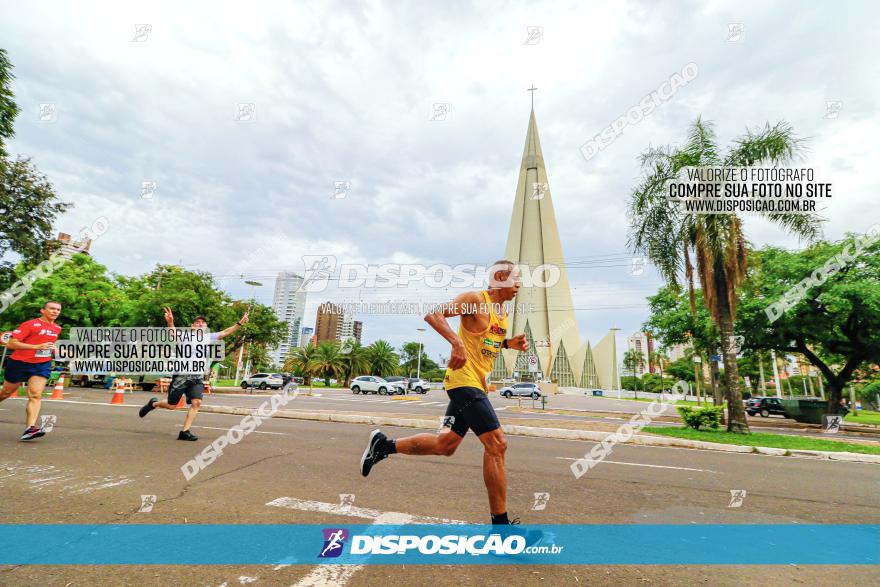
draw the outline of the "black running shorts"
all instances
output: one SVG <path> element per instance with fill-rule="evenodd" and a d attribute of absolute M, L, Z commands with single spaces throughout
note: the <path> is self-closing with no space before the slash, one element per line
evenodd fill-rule
<path fill-rule="evenodd" d="M 500 424 L 494 409 L 483 390 L 472 387 L 458 387 L 447 391 L 450 401 L 444 417 L 443 426 L 449 428 L 459 436 L 464 437 L 469 429 L 474 431 L 477 436 L 500 428 Z"/>
<path fill-rule="evenodd" d="M 203 398 L 204 384 L 201 375 L 173 375 L 169 388 L 167 400 L 169 404 L 176 405 L 180 400 L 182 395 L 186 396 L 188 404 L 192 404 L 192 399 L 197 399 L 201 400 Z"/>

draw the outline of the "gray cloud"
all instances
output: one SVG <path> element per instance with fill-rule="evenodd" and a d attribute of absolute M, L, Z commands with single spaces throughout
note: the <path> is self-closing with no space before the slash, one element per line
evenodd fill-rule
<path fill-rule="evenodd" d="M 636 156 L 649 145 L 680 143 L 690 122 L 699 115 L 716 122 L 722 143 L 765 121 L 789 120 L 811 146 L 806 163 L 827 170 L 840 195 L 828 203 L 826 234 L 833 237 L 868 224 L 864 211 L 877 187 L 877 134 L 878 65 L 868 51 L 878 10 L 869 2 L 806 7 L 796 2 L 737 4 L 692 2 L 674 6 L 651 3 L 416 3 L 226 4 L 72 7 L 60 2 L 33 2 L 27 6 L 7 4 L 0 30 L 16 70 L 15 91 L 22 110 L 12 151 L 33 156 L 63 195 L 77 205 L 57 227 L 70 232 L 104 214 L 114 222 L 93 253 L 113 271 L 130 274 L 149 270 L 155 262 L 178 262 L 214 272 L 233 295 L 248 296 L 248 288 L 230 272 L 269 276 L 280 270 L 302 270 L 301 255 L 336 254 L 342 261 L 489 262 L 503 253 L 528 115 L 528 85 L 536 84 L 536 112 L 564 249 L 569 259 L 624 253 L 626 238 L 625 202 L 639 175 Z M 650 269 L 637 278 L 624 266 L 570 270 L 581 333 L 595 342 L 613 325 L 630 334 L 647 316 L 644 296 L 654 292 L 660 281 Z M 700 76 L 588 163 L 577 149 L 689 61 L 699 64 Z M 419 317 L 366 317 L 366 339 L 384 337 L 397 344 L 414 337 Z M 233 269 L 268 235 L 283 235 L 286 244 L 245 269 Z M 747 226 L 753 243 L 798 244 L 758 221 Z M 46 124 L 36 120 L 39 102 L 55 102 L 59 120 Z M 256 121 L 242 124 L 234 119 L 238 103 L 255 103 Z M 732 21 L 745 24 L 742 41 L 728 43 L 725 32 Z M 430 122 L 434 102 L 449 102 L 448 120 Z M 844 102 L 839 119 L 824 119 L 826 99 Z M 152 24 L 147 42 L 132 42 L 135 22 Z M 539 44 L 525 45 L 527 25 L 545 27 Z M 346 199 L 331 199 L 335 180 L 352 182 Z M 159 182 L 152 201 L 138 198 L 143 180 Z M 433 358 L 446 350 L 437 337 L 424 337 Z M 264 279 L 260 301 L 271 302 L 271 279 Z M 312 295 L 305 320 L 310 325 L 320 298 Z"/>

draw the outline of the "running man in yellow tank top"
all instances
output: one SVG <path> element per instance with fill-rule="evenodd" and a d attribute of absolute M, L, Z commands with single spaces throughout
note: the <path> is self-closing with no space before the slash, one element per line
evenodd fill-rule
<path fill-rule="evenodd" d="M 426 321 L 452 345 L 444 384 L 450 400 L 440 434 L 423 433 L 395 440 L 389 439 L 378 429 L 372 432 L 361 460 L 361 474 L 367 477 L 373 465 L 394 453 L 413 455 L 453 455 L 469 429 L 474 431 L 484 446 L 483 469 L 493 524 L 507 524 L 505 454 L 507 443 L 495 412 L 486 395 L 486 377 L 492 369 L 497 356 L 504 347 L 527 352 L 528 346 L 524 335 L 507 338 L 507 318 L 502 303 L 514 299 L 521 284 L 519 272 L 512 261 L 500 260 L 490 270 L 489 290 L 460 294 L 451 303 L 424 317 Z M 460 324 L 457 334 L 449 325 L 446 318 L 460 316 Z"/>

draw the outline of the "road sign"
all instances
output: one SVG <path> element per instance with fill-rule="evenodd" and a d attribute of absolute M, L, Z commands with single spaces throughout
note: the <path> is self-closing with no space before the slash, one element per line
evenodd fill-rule
<path fill-rule="evenodd" d="M 711 355 L 710 358 L 711 361 L 719 361 L 721 360 L 721 356 L 716 354 L 717 355 Z"/>
<path fill-rule="evenodd" d="M 533 373 L 538 371 L 538 357 L 534 355 L 530 355 L 528 358 L 528 371 Z"/>

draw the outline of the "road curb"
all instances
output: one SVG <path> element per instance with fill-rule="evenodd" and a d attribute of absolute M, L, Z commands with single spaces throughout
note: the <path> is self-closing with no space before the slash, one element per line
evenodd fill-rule
<path fill-rule="evenodd" d="M 786 449 L 766 447 L 757 447 L 690 440 L 672 437 L 634 434 L 618 443 L 653 446 L 685 448 L 776 456 L 787 456 L 816 459 L 880 464 L 880 455 L 840 452 Z M 340 414 L 321 412 L 304 412 L 288 410 L 279 410 L 272 416 L 278 418 L 384 426 L 436 429 L 440 426 L 440 421 L 359 414 Z M 602 441 L 616 433 L 610 432 L 548 428 L 542 428 L 518 425 L 503 425 L 502 429 L 506 434 L 542 438 L 569 440 Z M 224 406 L 210 406 L 202 405 L 201 412 L 220 413 L 245 416 L 255 413 L 256 409 Z"/>

